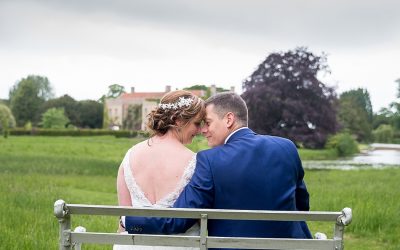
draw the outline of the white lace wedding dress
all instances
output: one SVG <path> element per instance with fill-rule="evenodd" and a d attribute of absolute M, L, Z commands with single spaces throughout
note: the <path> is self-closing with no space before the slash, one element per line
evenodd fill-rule
<path fill-rule="evenodd" d="M 143 207 L 166 208 L 171 207 L 191 178 L 194 172 L 196 164 L 196 155 L 191 159 L 185 169 L 180 181 L 174 191 L 168 194 L 164 197 L 153 204 L 147 199 L 140 187 L 136 182 L 133 176 L 130 166 L 130 153 L 133 148 L 130 148 L 126 154 L 122 162 L 122 164 L 124 171 L 124 179 L 128 188 L 131 198 L 133 207 Z M 113 250 L 171 250 L 197 250 L 200 248 L 182 247 L 151 246 L 129 245 L 114 245 Z M 198 223 L 197 223 L 181 235 L 192 235 L 194 236 L 199 235 L 199 231 L 200 229 Z"/>

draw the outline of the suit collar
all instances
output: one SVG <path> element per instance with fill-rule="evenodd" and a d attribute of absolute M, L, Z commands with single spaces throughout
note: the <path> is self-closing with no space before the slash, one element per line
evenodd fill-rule
<path fill-rule="evenodd" d="M 238 129 L 233 132 L 226 138 L 225 143 L 226 144 L 230 142 L 236 138 L 239 138 L 247 134 L 255 134 L 252 130 L 247 127 L 243 127 Z"/>

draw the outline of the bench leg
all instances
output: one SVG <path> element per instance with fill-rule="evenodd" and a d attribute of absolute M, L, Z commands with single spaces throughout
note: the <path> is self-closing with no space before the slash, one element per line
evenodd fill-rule
<path fill-rule="evenodd" d="M 70 215 L 66 209 L 64 200 L 57 200 L 54 205 L 54 214 L 57 218 L 59 222 L 59 249 L 62 250 L 72 250 L 71 237 L 71 222 Z"/>

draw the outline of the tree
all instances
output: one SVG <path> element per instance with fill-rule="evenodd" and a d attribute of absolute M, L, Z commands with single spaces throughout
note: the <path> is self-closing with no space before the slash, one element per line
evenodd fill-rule
<path fill-rule="evenodd" d="M 184 90 L 202 90 L 206 91 L 210 88 L 204 85 L 202 85 L 196 84 L 198 85 L 193 85 L 189 87 L 184 88 Z"/>
<path fill-rule="evenodd" d="M 393 135 L 394 135 L 393 129 L 391 125 L 383 124 L 373 131 L 374 139 L 375 142 L 386 143 L 391 143 L 393 139 Z"/>
<path fill-rule="evenodd" d="M 5 104 L 3 105 L 9 106 L 10 104 L 8 99 L 0 99 L 0 104 Z"/>
<path fill-rule="evenodd" d="M 386 108 L 381 108 L 378 112 L 373 115 L 373 120 L 372 127 L 374 130 L 378 128 L 379 126 L 384 124 L 389 125 L 392 123 L 392 119 L 393 113 L 390 109 Z"/>
<path fill-rule="evenodd" d="M 58 129 L 65 128 L 69 121 L 65 114 L 64 108 L 49 108 L 42 116 L 42 121 L 41 123 L 43 128 L 54 128 Z"/>
<path fill-rule="evenodd" d="M 22 126 L 30 121 L 35 125 L 39 122 L 40 118 L 40 108 L 43 103 L 54 95 L 49 81 L 46 77 L 31 75 L 30 74 L 27 78 L 23 78 L 13 86 L 9 93 L 10 105 L 18 126 Z"/>
<path fill-rule="evenodd" d="M 301 144 L 310 148 L 319 148 L 323 147 L 329 134 L 333 134 L 337 131 L 338 125 L 336 118 L 336 113 L 337 99 L 334 89 L 326 86 L 322 82 L 317 79 L 317 74 L 320 73 L 328 72 L 328 68 L 325 55 L 317 56 L 307 50 L 307 48 L 302 47 L 284 52 L 272 53 L 261 63 L 253 74 L 244 81 L 243 86 L 244 92 L 242 95 L 248 106 L 249 112 L 249 126 L 257 132 L 264 134 L 269 134 L 286 137 L 294 141 L 297 145 Z"/>
<path fill-rule="evenodd" d="M 392 142 L 392 141 L 396 143 L 400 142 L 400 100 L 399 102 L 400 94 L 400 78 L 395 81 L 397 84 L 397 92 L 396 96 L 398 99 L 390 103 L 387 108 L 383 108 L 373 116 L 373 122 L 372 124 L 374 141 L 379 142 Z"/>
<path fill-rule="evenodd" d="M 372 137 L 372 130 L 373 114 L 372 107 L 370 99 L 370 95 L 366 89 L 359 88 L 357 89 L 344 92 L 340 95 L 339 102 L 339 110 L 338 115 L 339 121 L 345 131 L 347 131 L 353 135 L 355 135 L 357 140 L 367 142 L 371 141 Z"/>
<path fill-rule="evenodd" d="M 0 132 L 3 134 L 4 138 L 7 138 L 9 133 L 9 128 L 11 128 L 15 126 L 15 120 L 13 115 L 10 109 L 5 105 L 1 103 L 0 104 Z"/>
<path fill-rule="evenodd" d="M 358 89 L 352 90 L 351 90 L 344 92 L 340 95 L 340 99 L 352 99 L 354 100 L 354 104 L 361 108 L 366 115 L 369 122 L 372 122 L 373 114 L 373 110 L 370 98 L 370 95 L 367 89 L 359 88 Z"/>
<path fill-rule="evenodd" d="M 192 85 L 192 86 L 184 88 L 184 90 L 201 90 L 205 91 L 205 95 L 203 96 L 200 97 L 205 100 L 205 99 L 209 98 L 212 94 L 211 89 L 211 87 L 208 87 L 204 85 Z M 230 90 L 220 87 L 216 87 L 215 90 L 217 93 L 222 92 L 226 92 Z"/>
<path fill-rule="evenodd" d="M 83 101 L 79 101 L 78 104 L 77 108 L 77 112 L 79 115 L 79 124 L 77 124 L 78 127 L 87 128 L 102 128 L 103 114 L 103 104 L 96 101 L 90 100 L 85 100 Z"/>
<path fill-rule="evenodd" d="M 400 98 L 400 78 L 394 81 L 396 82 L 398 86 L 397 87 L 397 98 Z"/>
<path fill-rule="evenodd" d="M 120 96 L 121 94 L 125 93 L 125 89 L 124 86 L 116 84 L 109 85 L 109 90 L 106 96 L 106 98 L 116 98 Z"/>
<path fill-rule="evenodd" d="M 80 119 L 78 111 L 77 113 L 78 106 L 78 102 L 73 98 L 66 94 L 60 97 L 48 100 L 41 106 L 41 112 L 42 114 L 51 108 L 63 108 L 67 117 L 72 125 L 77 126 L 80 122 L 79 118 Z"/>
<path fill-rule="evenodd" d="M 396 110 L 394 115 L 393 117 L 393 121 L 392 123 L 395 130 L 400 131 L 400 102 L 398 99 L 396 103 L 396 101 L 391 103 L 390 105 L 391 107 L 392 108 Z M 396 79 L 398 80 L 394 81 L 398 84 L 397 89 L 397 98 L 400 98 L 400 79 Z"/>

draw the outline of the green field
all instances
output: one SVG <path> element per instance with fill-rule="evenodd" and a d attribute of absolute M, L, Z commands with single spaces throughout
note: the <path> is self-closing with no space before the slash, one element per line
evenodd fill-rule
<path fill-rule="evenodd" d="M 113 205 L 117 204 L 115 181 L 118 167 L 125 153 L 139 139 L 118 139 L 111 137 L 21 137 L 0 138 L 0 249 L 57 249 L 58 235 L 58 223 L 53 214 L 54 201 L 61 198 L 70 203 L 102 204 Z M 400 249 L 400 190 L 397 186 L 400 179 L 400 169 L 389 168 L 381 170 L 375 169 L 366 169 L 355 171 L 323 170 L 306 170 L 306 181 L 311 197 L 311 210 L 328 210 L 339 211 L 347 205 L 353 209 L 353 223 L 346 228 L 345 239 L 346 249 Z M 80 225 L 85 226 L 88 231 L 100 231 L 115 232 L 117 228 L 117 217 L 99 217 L 73 216 L 73 227 Z M 308 159 L 331 158 L 330 153 L 326 151 L 300 151 L 302 157 Z M 325 223 L 310 223 L 313 232 L 322 231 L 330 236 L 333 230 L 332 226 Z M 190 147 L 195 150 L 205 148 L 205 141 L 197 139 Z M 111 249 L 111 246 L 100 246 L 88 245 L 83 249 Z"/>

